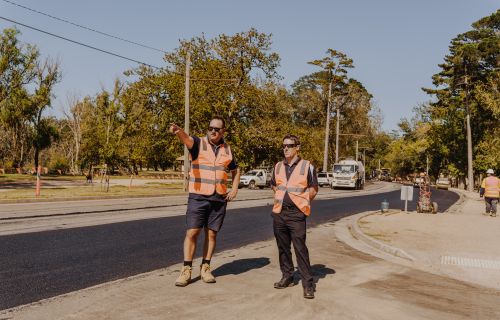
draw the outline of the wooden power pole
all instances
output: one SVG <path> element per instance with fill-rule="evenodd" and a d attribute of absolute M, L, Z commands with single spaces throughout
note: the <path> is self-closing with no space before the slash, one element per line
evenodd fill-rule
<path fill-rule="evenodd" d="M 191 60 L 189 50 L 186 55 L 185 79 L 185 117 L 184 130 L 188 136 L 190 131 L 189 127 L 190 107 L 190 76 Z M 189 165 L 190 167 L 189 158 L 188 148 L 184 145 L 184 161 L 183 172 L 184 184 L 183 182 L 184 191 L 188 191 L 189 177 Z"/>

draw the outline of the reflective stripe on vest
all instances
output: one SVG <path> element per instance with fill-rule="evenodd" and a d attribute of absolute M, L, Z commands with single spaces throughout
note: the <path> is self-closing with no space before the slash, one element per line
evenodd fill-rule
<path fill-rule="evenodd" d="M 200 148 L 198 158 L 192 162 L 190 171 L 189 184 L 189 192 L 204 195 L 211 195 L 215 193 L 223 195 L 228 192 L 226 186 L 228 178 L 227 169 L 232 160 L 232 154 L 228 145 L 225 143 L 219 146 L 219 151 L 216 157 L 213 149 L 209 144 L 207 137 L 202 137 L 200 143 Z"/>
<path fill-rule="evenodd" d="M 500 198 L 500 188 L 499 183 L 500 185 L 500 181 L 497 177 L 493 176 L 491 176 L 484 179 L 484 188 L 485 190 L 484 197 L 493 198 Z"/>
<path fill-rule="evenodd" d="M 296 167 L 299 167 L 294 169 L 289 179 L 287 179 L 285 170 L 281 170 L 282 166 L 284 166 L 283 162 L 280 162 L 275 165 L 275 170 L 276 190 L 274 200 L 273 213 L 280 213 L 282 209 L 284 196 L 287 192 L 290 198 L 299 210 L 309 217 L 310 213 L 310 203 L 308 187 L 307 174 L 309 172 L 310 162 L 305 160 L 300 160 Z"/>

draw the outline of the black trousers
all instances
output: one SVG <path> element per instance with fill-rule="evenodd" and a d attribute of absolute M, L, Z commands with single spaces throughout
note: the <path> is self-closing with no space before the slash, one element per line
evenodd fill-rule
<path fill-rule="evenodd" d="M 272 213 L 274 234 L 276 239 L 279 253 L 279 259 L 280 267 L 283 277 L 289 278 L 293 276 L 294 270 L 291 249 L 291 244 L 293 243 L 294 249 L 299 271 L 301 276 L 302 284 L 305 287 L 313 286 L 314 283 L 311 270 L 308 249 L 306 245 L 306 216 L 299 210 L 296 207 L 290 208 L 284 208 L 280 214 Z"/>

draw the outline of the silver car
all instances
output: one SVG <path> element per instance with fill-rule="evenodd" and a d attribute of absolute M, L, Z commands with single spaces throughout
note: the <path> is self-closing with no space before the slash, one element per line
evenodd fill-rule
<path fill-rule="evenodd" d="M 446 177 L 441 177 L 436 180 L 436 188 L 439 189 L 445 189 L 447 190 L 450 186 L 450 179 Z"/>

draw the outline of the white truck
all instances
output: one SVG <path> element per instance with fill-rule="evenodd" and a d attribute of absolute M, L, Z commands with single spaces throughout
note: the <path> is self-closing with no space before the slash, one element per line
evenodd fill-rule
<path fill-rule="evenodd" d="M 364 188 L 365 180 L 365 175 L 363 163 L 359 161 L 349 159 L 347 160 L 342 160 L 339 162 L 334 164 L 333 169 L 333 175 L 331 184 L 331 188 L 334 189 L 339 187 L 350 188 L 355 189 L 355 190 Z"/>
<path fill-rule="evenodd" d="M 254 189 L 258 187 L 262 189 L 265 187 L 270 186 L 271 177 L 271 173 L 269 171 L 262 169 L 255 169 L 243 174 L 240 178 L 239 188 L 245 186 L 250 189 Z"/>

